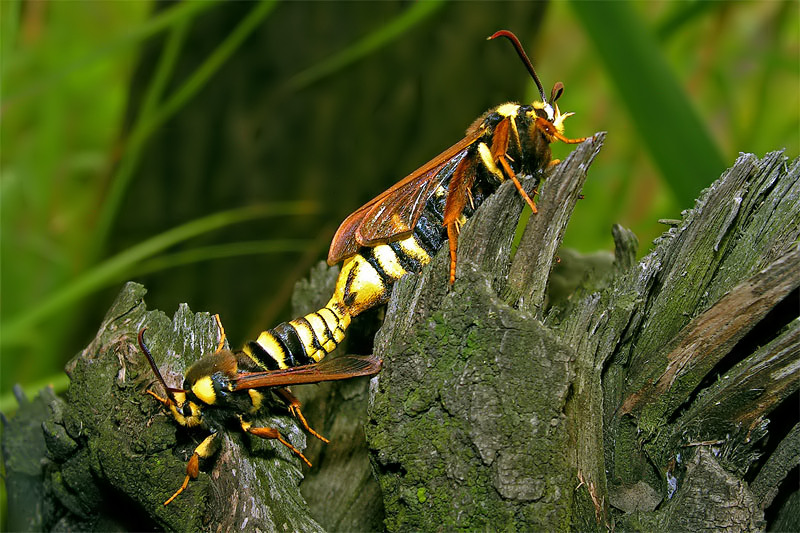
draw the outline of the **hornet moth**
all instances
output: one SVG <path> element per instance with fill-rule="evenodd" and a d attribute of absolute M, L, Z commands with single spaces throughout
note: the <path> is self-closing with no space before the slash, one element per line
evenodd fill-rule
<path fill-rule="evenodd" d="M 218 447 L 217 436 L 231 419 L 238 424 L 244 432 L 266 439 L 275 439 L 288 448 L 310 467 L 309 460 L 274 428 L 254 426 L 251 420 L 265 405 L 265 396 L 271 389 L 286 404 L 289 410 L 309 433 L 327 443 L 326 439 L 310 427 L 302 414 L 300 401 L 288 390 L 287 386 L 345 379 L 376 374 L 380 369 L 382 361 L 370 356 L 344 356 L 316 363 L 275 370 L 264 370 L 260 364 L 241 352 L 233 352 L 225 348 L 225 335 L 219 317 L 215 315 L 222 338 L 215 352 L 202 358 L 188 369 L 182 388 L 169 387 L 162 376 L 144 340 L 145 327 L 138 332 L 138 343 L 166 394 L 165 398 L 149 390 L 145 391 L 163 404 L 179 424 L 186 427 L 200 427 L 211 432 L 194 450 L 186 468 L 186 477 L 176 492 L 164 502 L 165 507 L 185 490 L 190 480 L 199 476 L 199 461 L 213 455 Z"/>
<path fill-rule="evenodd" d="M 541 99 L 529 105 L 506 103 L 489 110 L 469 127 L 464 138 L 347 217 L 337 230 L 328 253 L 328 263 L 332 265 L 357 255 L 363 248 L 372 249 L 390 243 L 401 243 L 411 238 L 417 240 L 425 253 L 400 245 L 401 251 L 394 248 L 397 262 L 408 263 L 409 258 L 426 263 L 437 249 L 440 239 L 430 239 L 429 233 L 445 228 L 450 250 L 450 285 L 455 281 L 457 241 L 460 226 L 482 200 L 503 182 L 510 178 L 533 212 L 538 212 L 535 204 L 522 187 L 517 174 L 535 175 L 553 162 L 549 145 L 556 140 L 570 144 L 582 143 L 587 137 L 571 139 L 564 136 L 564 120 L 573 113 L 560 113 L 557 102 L 564 92 L 564 86 L 560 81 L 553 86 L 549 102 L 532 64 L 517 37 L 509 30 L 500 30 L 487 39 L 505 37 L 510 41 L 537 86 Z M 384 261 L 391 262 L 396 258 L 388 257 Z"/>
<path fill-rule="evenodd" d="M 562 113 L 556 103 L 564 91 L 564 85 L 556 82 L 547 100 L 542 84 L 516 35 L 503 29 L 488 38 L 508 38 L 538 88 L 541 99 L 530 104 L 504 103 L 486 112 L 470 125 L 464 138 L 347 217 L 336 232 L 327 257 L 330 265 L 343 262 L 332 297 L 322 309 L 266 330 L 236 353 L 224 349 L 224 331 L 218 321 L 223 340 L 216 352 L 200 360 L 187 371 L 182 390 L 167 387 L 143 340 L 144 329 L 139 334 L 139 343 L 166 392 L 166 399 L 147 391 L 164 405 L 182 426 L 204 426 L 212 433 L 194 450 L 183 485 L 165 504 L 173 500 L 199 472 L 198 460 L 214 454 L 215 436 L 223 421 L 233 417 L 245 432 L 264 438 L 277 439 L 307 463 L 307 459 L 273 428 L 254 428 L 249 418 L 260 409 L 264 391 L 273 388 L 308 432 L 325 441 L 323 437 L 310 428 L 301 414 L 299 401 L 285 388 L 290 385 L 342 379 L 378 373 L 382 362 L 372 357 L 343 357 L 321 362 L 341 343 L 352 318 L 366 310 L 388 301 L 392 285 L 408 272 L 419 272 L 448 240 L 450 259 L 449 282 L 454 284 L 459 228 L 502 183 L 510 179 L 535 214 L 537 206 L 521 186 L 518 175 L 539 175 L 552 163 L 550 144 L 557 141 L 576 145 L 587 138 L 570 139 L 564 135 L 564 120 L 573 113 Z"/>

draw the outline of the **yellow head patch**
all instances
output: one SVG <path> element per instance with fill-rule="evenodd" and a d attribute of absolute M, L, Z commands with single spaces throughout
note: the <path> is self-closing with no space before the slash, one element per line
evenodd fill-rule
<path fill-rule="evenodd" d="M 213 405 L 216 400 L 216 395 L 212 381 L 210 376 L 204 376 L 196 381 L 191 388 L 192 392 L 203 402 L 208 405 Z"/>
<path fill-rule="evenodd" d="M 495 110 L 498 114 L 504 117 L 512 117 L 516 116 L 521 105 L 511 102 L 498 106 Z"/>

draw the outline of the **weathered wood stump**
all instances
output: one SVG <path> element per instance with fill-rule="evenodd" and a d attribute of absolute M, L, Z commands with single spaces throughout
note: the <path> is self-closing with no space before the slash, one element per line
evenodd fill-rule
<path fill-rule="evenodd" d="M 390 530 L 422 529 L 599 530 L 616 527 L 638 530 L 763 530 L 764 514 L 789 471 L 795 470 L 795 483 L 782 487 L 785 494 L 796 490 L 798 408 L 797 393 L 800 382 L 800 246 L 800 159 L 789 163 L 780 152 L 761 159 L 744 154 L 657 243 L 656 249 L 636 264 L 636 238 L 621 226 L 613 229 L 616 244 L 615 271 L 607 289 L 594 289 L 603 276 L 592 276 L 567 299 L 547 305 L 544 292 L 563 231 L 599 139 L 582 144 L 541 187 L 541 213 L 531 219 L 515 256 L 508 253 L 514 224 L 497 218 L 510 211 L 502 189 L 465 229 L 455 287 L 446 287 L 446 254 L 438 255 L 432 269 L 398 283 L 376 342 L 376 354 L 385 358 L 367 427 Z"/>
<path fill-rule="evenodd" d="M 557 272 L 575 266 L 574 255 L 564 251 L 556 263 L 561 238 L 589 167 L 605 136 L 598 134 L 580 146 L 541 183 L 539 213 L 530 218 L 517 248 L 511 247 L 522 204 L 512 185 L 501 187 L 462 229 L 455 286 L 447 284 L 448 253 L 444 249 L 420 275 L 403 278 L 395 288 L 373 348 L 385 365 L 378 377 L 297 388 L 311 425 L 333 440 L 328 446 L 309 441 L 310 472 L 282 445 L 228 431 L 219 453 L 179 498 L 165 508 L 162 503 L 182 481 L 186 460 L 203 435 L 181 428 L 143 391 L 155 381 L 135 342 L 138 329 L 148 326 L 147 341 L 168 382 L 179 387 L 186 368 L 219 342 L 213 317 L 181 307 L 172 319 L 145 308 L 143 287 L 129 283 L 109 311 L 96 339 L 67 365 L 72 385 L 63 400 L 46 391 L 4 423 L 3 441 L 11 529 L 256 530 L 260 531 L 502 529 L 525 530 L 692 530 L 699 529 L 764 530 L 766 509 L 772 529 L 797 529 L 800 504 L 796 485 L 799 456 L 800 315 L 800 159 L 789 163 L 781 153 L 742 156 L 657 243 L 655 250 L 636 263 L 636 237 L 622 227 L 612 228 L 617 248 L 610 269 L 580 270 L 578 286 L 563 297 L 547 296 Z M 295 313 L 303 314 L 327 300 L 338 270 L 320 266 L 295 291 Z M 278 403 L 261 422 L 277 427 L 300 449 L 308 438 Z M 346 352 L 368 353 L 377 316 L 373 313 L 353 326 Z"/>

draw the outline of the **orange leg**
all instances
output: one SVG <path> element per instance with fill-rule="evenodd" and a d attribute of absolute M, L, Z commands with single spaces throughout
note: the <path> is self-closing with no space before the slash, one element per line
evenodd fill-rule
<path fill-rule="evenodd" d="M 313 465 L 310 462 L 302 453 L 286 440 L 281 435 L 277 429 L 266 427 L 259 428 L 250 426 L 246 422 L 242 422 L 242 427 L 244 431 L 256 436 L 267 439 L 276 439 L 297 455 L 310 467 Z"/>
<path fill-rule="evenodd" d="M 538 210 L 535 204 L 525 191 L 517 178 L 515 173 L 508 163 L 505 157 L 501 157 L 499 161 L 505 172 L 510 177 L 518 191 L 522 197 L 530 207 L 533 213 L 538 213 Z"/>
<path fill-rule="evenodd" d="M 187 474 L 180 488 L 167 500 L 163 503 L 164 507 L 170 503 L 187 488 L 189 481 L 197 478 L 199 474 L 199 462 L 200 458 L 207 458 L 214 454 L 217 448 L 216 433 L 213 433 L 207 437 L 196 447 L 192 456 L 187 464 L 186 469 Z"/>
<path fill-rule="evenodd" d="M 163 398 L 159 396 L 151 390 L 149 390 L 149 389 L 145 391 L 146 394 L 150 394 L 152 396 L 157 400 L 163 405 L 168 408 L 170 407 L 171 403 L 170 399 Z"/>
<path fill-rule="evenodd" d="M 190 479 L 196 479 L 199 474 L 199 457 L 197 453 L 194 453 L 187 464 L 187 474 L 180 488 L 167 500 L 162 504 L 165 506 L 172 502 L 173 500 L 187 488 Z"/>
<path fill-rule="evenodd" d="M 290 413 L 297 418 L 309 433 L 325 443 L 329 443 L 330 441 L 311 428 L 307 422 L 301 411 L 301 402 L 290 392 L 288 388 L 281 388 L 276 391 L 288 405 Z"/>
<path fill-rule="evenodd" d="M 568 138 L 557 132 L 554 135 L 555 138 L 567 144 L 578 144 L 588 139 L 588 137 L 575 138 L 575 139 Z"/>
<path fill-rule="evenodd" d="M 454 221 L 447 224 L 447 229 L 450 257 L 449 285 L 454 285 L 456 270 L 457 250 L 459 230 L 458 221 Z"/>
<path fill-rule="evenodd" d="M 473 206 L 473 200 L 471 194 L 471 187 L 475 179 L 476 167 L 475 159 L 469 158 L 463 158 L 456 168 L 450 183 L 448 195 L 446 199 L 443 223 L 447 230 L 450 255 L 450 268 L 449 283 L 453 286 L 455 279 L 456 256 L 459 227 L 459 220 L 468 201 Z"/>

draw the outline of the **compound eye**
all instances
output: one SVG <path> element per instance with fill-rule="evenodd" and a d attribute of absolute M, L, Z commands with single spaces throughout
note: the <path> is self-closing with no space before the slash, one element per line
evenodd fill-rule
<path fill-rule="evenodd" d="M 546 115 L 546 119 L 551 122 L 555 121 L 555 116 L 553 108 L 549 103 L 545 103 L 543 107 L 543 111 L 544 111 Z"/>
<path fill-rule="evenodd" d="M 188 407 L 189 403 L 185 397 L 184 398 L 177 401 L 175 405 L 175 409 L 179 414 L 184 415 L 185 415 L 188 410 Z"/>

